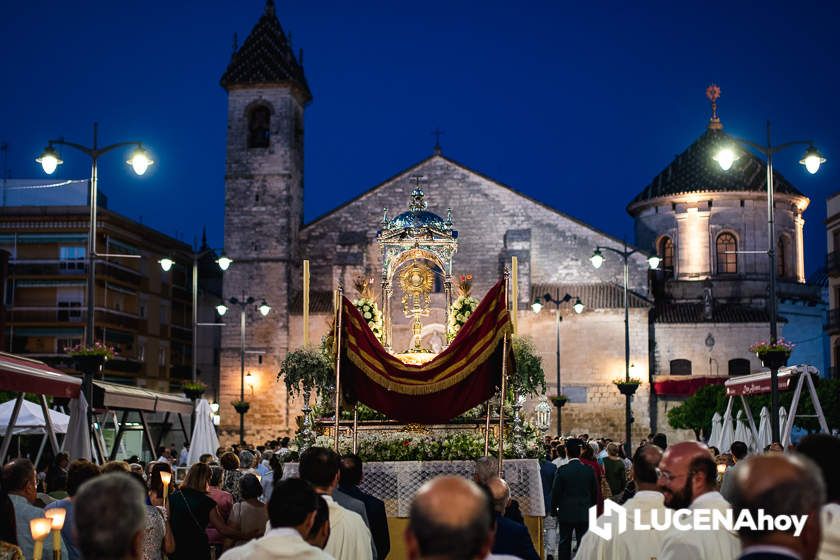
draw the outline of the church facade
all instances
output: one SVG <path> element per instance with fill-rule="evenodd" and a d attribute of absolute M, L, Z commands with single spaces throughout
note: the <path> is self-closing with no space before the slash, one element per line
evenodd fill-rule
<path fill-rule="evenodd" d="M 623 272 L 620 260 L 606 250 L 604 266 L 596 270 L 589 259 L 598 245 L 622 250 L 624 242 L 526 196 L 435 149 L 432 154 L 309 224 L 303 223 L 303 140 L 305 108 L 312 98 L 299 58 L 293 54 L 270 0 L 254 29 L 232 58 L 220 82 L 228 93 L 228 129 L 226 174 L 225 251 L 234 263 L 224 276 L 224 296 L 241 302 L 253 299 L 254 305 L 233 306 L 222 334 L 220 389 L 222 435 L 230 441 L 238 435 L 239 417 L 229 403 L 242 395 L 252 405 L 245 418 L 246 440 L 257 441 L 293 434 L 301 403 L 289 397 L 276 376 L 285 353 L 302 345 L 302 260 L 311 261 L 311 340 L 317 345 L 332 315 L 333 292 L 341 285 L 352 299 L 353 280 L 359 276 L 373 278 L 377 300 L 382 259 L 376 236 L 386 218 L 407 211 L 412 190 L 421 189 L 429 211 L 446 218 L 459 233 L 458 249 L 453 259 L 453 276 L 472 274 L 474 295 L 480 298 L 502 275 L 514 256 L 518 259 L 519 334 L 530 337 L 543 358 L 549 396 L 564 392 L 570 400 L 563 410 L 563 432 L 584 432 L 624 439 L 624 399 L 611 382 L 625 374 Z M 729 270 L 729 244 L 723 252 L 716 249 L 723 233 L 731 235 L 739 247 L 761 247 L 759 187 L 702 190 L 706 183 L 680 179 L 688 185 L 681 192 L 672 177 L 683 175 L 670 168 L 670 175 L 659 177 L 627 208 L 636 221 L 638 251 L 630 257 L 628 298 L 631 376 L 644 380 L 632 403 L 634 440 L 668 426 L 663 414 L 681 394 L 667 395 L 663 381 L 728 376 L 759 365 L 746 348 L 765 331 L 766 272 L 757 256 L 736 261 L 735 273 Z M 808 200 L 791 186 L 792 192 L 780 191 L 782 240 L 785 250 L 785 283 L 805 294 L 801 214 Z M 423 321 L 423 341 L 432 348 L 445 340 L 444 288 L 436 284 L 430 316 Z M 559 327 L 551 305 L 534 314 L 529 304 L 542 296 L 580 298 L 586 309 L 579 314 L 562 305 Z M 394 312 L 394 348 L 409 345 L 409 319 Z M 658 253 L 665 258 L 666 270 L 657 274 L 648 270 L 646 256 Z M 690 176 L 703 155 L 691 148 L 692 162 L 680 168 Z M 253 308 L 264 299 L 273 308 L 265 318 Z M 658 399 L 653 388 L 659 383 L 665 393 Z M 740 186 L 749 169 L 733 181 Z M 706 193 L 697 197 L 686 195 L 691 190 Z"/>

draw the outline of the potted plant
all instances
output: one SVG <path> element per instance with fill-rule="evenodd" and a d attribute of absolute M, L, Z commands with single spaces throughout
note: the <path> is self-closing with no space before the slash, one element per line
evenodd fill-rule
<path fill-rule="evenodd" d="M 231 403 L 236 410 L 240 414 L 244 414 L 248 412 L 250 408 L 250 402 L 243 400 L 236 400 Z"/>
<path fill-rule="evenodd" d="M 550 397 L 552 404 L 557 408 L 562 408 L 568 401 L 568 397 L 562 393 L 555 396 Z"/>
<path fill-rule="evenodd" d="M 65 353 L 73 359 L 76 369 L 90 375 L 95 375 L 100 372 L 105 361 L 112 358 L 116 355 L 115 349 L 100 342 L 95 342 L 93 346 L 88 346 L 81 344 L 71 347 L 64 348 Z"/>
<path fill-rule="evenodd" d="M 787 365 L 787 361 L 795 345 L 781 338 L 774 343 L 764 341 L 759 341 L 750 346 L 749 350 L 755 353 L 765 367 L 776 370 Z"/>
<path fill-rule="evenodd" d="M 621 378 L 613 380 L 613 384 L 617 387 L 621 394 L 626 395 L 633 395 L 641 384 L 641 380 L 637 378 L 631 378 L 627 379 Z"/>
<path fill-rule="evenodd" d="M 197 380 L 198 381 L 187 381 L 182 384 L 182 388 L 187 398 L 193 400 L 197 400 L 205 392 L 207 388 L 206 384 L 202 382 Z"/>

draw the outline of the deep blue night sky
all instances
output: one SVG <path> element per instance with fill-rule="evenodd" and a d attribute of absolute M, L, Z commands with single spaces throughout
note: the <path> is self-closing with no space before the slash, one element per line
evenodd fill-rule
<path fill-rule="evenodd" d="M 762 141 L 766 119 L 772 119 L 777 141 L 812 137 L 830 160 L 817 176 L 810 176 L 797 163 L 800 149 L 779 154 L 776 167 L 812 200 L 806 218 L 807 273 L 823 265 L 825 246 L 825 197 L 838 189 L 840 155 L 837 21 L 840 4 L 832 2 L 701 3 L 697 2 L 561 2 L 442 1 L 278 2 L 277 12 L 296 49 L 304 47 L 304 66 L 315 99 L 306 111 L 306 218 L 307 222 L 431 154 L 434 141 L 431 130 L 441 127 L 444 154 L 611 234 L 632 240 L 632 223 L 624 209 L 628 201 L 703 131 L 710 113 L 704 90 L 713 81 L 723 89 L 719 110 L 726 132 Z M 0 142 L 9 143 L 7 168 L 13 178 L 43 177 L 34 159 L 53 136 L 89 144 L 92 121 L 99 120 L 102 143 L 139 139 L 149 146 L 157 163 L 144 178 L 133 177 L 121 152 L 105 156 L 100 166 L 100 184 L 113 209 L 192 243 L 205 224 L 211 244 L 220 247 L 223 237 L 226 94 L 217 83 L 229 60 L 234 31 L 242 43 L 263 10 L 263 0 L 45 2 L 33 0 L 0 5 L 0 43 L 3 55 L 0 95 Z M 87 178 L 89 161 L 65 148 L 58 177 Z"/>

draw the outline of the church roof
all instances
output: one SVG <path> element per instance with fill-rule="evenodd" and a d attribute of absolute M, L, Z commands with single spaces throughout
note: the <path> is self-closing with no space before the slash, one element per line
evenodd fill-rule
<path fill-rule="evenodd" d="M 705 323 L 769 323 L 769 315 L 765 309 L 734 303 L 715 303 L 711 319 L 704 318 L 704 303 L 682 302 L 675 303 L 663 303 L 655 306 L 654 319 L 656 323 L 682 324 Z M 784 317 L 778 316 L 779 322 L 788 322 Z"/>
<path fill-rule="evenodd" d="M 695 192 L 741 192 L 745 191 L 766 192 L 766 167 L 764 162 L 750 152 L 739 148 L 735 140 L 719 128 L 709 127 L 698 139 L 679 155 L 661 172 L 628 204 L 628 211 L 635 205 L 652 199 Z M 739 157 L 728 171 L 723 171 L 713 158 L 723 146 L 733 147 Z M 774 189 L 776 193 L 804 197 L 802 193 L 798 190 L 779 173 L 774 172 Z"/>
<path fill-rule="evenodd" d="M 264 12 L 243 44 L 233 54 L 230 62 L 219 83 L 227 90 L 237 86 L 273 84 L 288 85 L 299 90 L 307 103 L 312 97 L 304 73 L 302 65 L 295 56 L 277 17 L 273 0 L 267 0 Z"/>

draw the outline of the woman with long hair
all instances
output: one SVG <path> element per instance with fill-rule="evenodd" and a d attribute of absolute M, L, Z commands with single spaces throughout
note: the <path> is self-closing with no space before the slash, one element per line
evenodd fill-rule
<path fill-rule="evenodd" d="M 258 533 L 245 534 L 227 525 L 220 515 L 214 500 L 208 495 L 211 475 L 210 465 L 196 462 L 189 470 L 179 490 L 169 498 L 170 520 L 175 540 L 175 552 L 169 556 L 170 560 L 208 560 L 211 555 L 206 530 L 209 524 L 226 537 L 234 539 L 250 539 Z"/>

